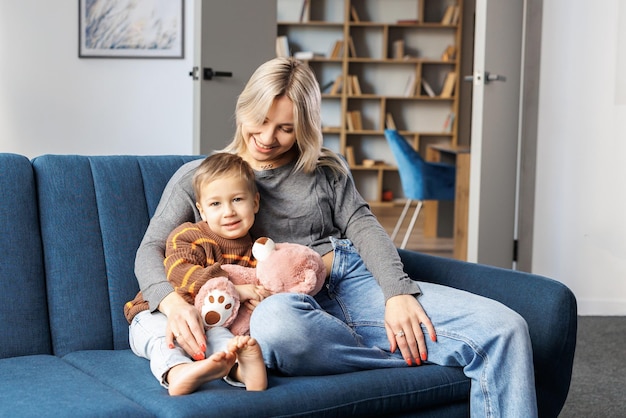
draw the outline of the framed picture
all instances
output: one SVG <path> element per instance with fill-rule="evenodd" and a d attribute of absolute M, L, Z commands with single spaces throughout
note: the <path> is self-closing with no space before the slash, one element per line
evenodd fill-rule
<path fill-rule="evenodd" d="M 184 44 L 184 0 L 79 0 L 79 58 L 183 58 Z"/>

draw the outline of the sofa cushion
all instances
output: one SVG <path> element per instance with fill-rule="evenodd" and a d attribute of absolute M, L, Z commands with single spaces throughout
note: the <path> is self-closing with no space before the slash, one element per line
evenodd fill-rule
<path fill-rule="evenodd" d="M 97 381 L 59 358 L 51 355 L 34 355 L 11 358 L 0 359 L 0 368 L 2 375 L 0 382 L 0 415 L 4 417 L 60 417 L 64 416 L 79 417 L 118 417 L 122 416 L 135 417 L 148 417 L 153 415 L 135 403 L 114 390 Z"/>
<path fill-rule="evenodd" d="M 329 376 L 281 377 L 270 375 L 268 389 L 263 392 L 247 392 L 243 389 L 231 386 L 220 380 L 209 382 L 192 394 L 181 397 L 171 397 L 151 374 L 148 361 L 138 357 L 129 350 L 109 351 L 83 351 L 67 354 L 63 359 L 81 370 L 120 392 L 146 409 L 161 416 L 178 417 L 216 416 L 243 417 L 288 416 L 392 416 L 403 411 L 420 411 L 419 417 L 446 416 L 468 416 L 469 381 L 460 369 L 430 365 L 410 368 L 382 369 Z"/>
<path fill-rule="evenodd" d="M 63 355 L 74 350 L 97 349 L 128 349 L 128 324 L 123 315 L 123 304 L 137 294 L 138 286 L 134 273 L 134 257 L 137 249 L 167 181 L 182 164 L 201 156 L 104 156 L 46 155 L 33 159 L 33 165 L 37 181 L 42 240 L 45 248 L 44 256 L 48 287 L 48 299 L 53 350 L 56 355 Z"/>
<path fill-rule="evenodd" d="M 2 298 L 0 305 L 0 335 L 3 341 L 0 345 L 0 358 L 38 354 L 52 354 L 47 311 L 46 291 L 41 240 L 37 208 L 37 199 L 33 172 L 30 162 L 26 157 L 13 154 L 0 154 L 0 252 L 2 259 L 0 263 L 0 294 Z"/>

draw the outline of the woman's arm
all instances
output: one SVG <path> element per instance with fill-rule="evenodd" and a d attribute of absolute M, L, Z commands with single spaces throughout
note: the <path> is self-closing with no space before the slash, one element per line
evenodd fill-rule
<path fill-rule="evenodd" d="M 381 286 L 386 301 L 394 296 L 406 294 L 416 295 L 420 293 L 419 286 L 404 271 L 397 249 L 388 235 L 357 190 L 350 175 L 336 177 L 331 184 L 334 195 L 334 206 L 333 210 L 335 225 L 341 230 L 343 235 L 352 242 L 369 270 Z"/>
<path fill-rule="evenodd" d="M 193 175 L 196 167 L 201 163 L 202 159 L 198 159 L 183 165 L 172 177 L 165 188 L 158 206 L 150 222 L 136 255 L 135 266 L 135 273 L 144 298 L 149 304 L 151 311 L 159 310 L 169 318 L 165 332 L 166 342 L 173 348 L 175 340 L 190 355 L 197 360 L 204 358 L 206 343 L 204 331 L 200 316 L 194 306 L 186 302 L 180 295 L 173 291 L 173 287 L 167 280 L 164 265 L 166 239 L 170 232 L 179 225 L 185 222 L 196 222 L 201 220 L 196 208 L 192 183 Z"/>
<path fill-rule="evenodd" d="M 161 302 L 166 296 L 173 292 L 173 288 L 167 280 L 163 263 L 165 256 L 165 247 L 167 238 L 170 232 L 184 222 L 195 222 L 200 219 L 195 206 L 195 201 L 192 184 L 193 173 L 202 160 L 200 159 L 183 165 L 172 177 L 166 186 L 158 206 L 149 224 L 143 239 L 137 251 L 135 262 L 135 273 L 144 298 L 149 304 L 151 312 L 157 310 Z"/>
<path fill-rule="evenodd" d="M 368 269 L 381 286 L 385 299 L 385 324 L 391 351 L 399 349 L 408 365 L 418 365 L 427 360 L 427 350 L 422 325 L 427 329 L 431 339 L 436 341 L 436 332 L 430 319 L 416 297 L 421 293 L 418 285 L 405 272 L 397 250 L 387 233 L 380 224 L 356 189 L 350 176 L 337 179 L 333 189 L 335 193 L 335 221 L 344 233 L 345 237 L 351 240 L 357 249 Z"/>

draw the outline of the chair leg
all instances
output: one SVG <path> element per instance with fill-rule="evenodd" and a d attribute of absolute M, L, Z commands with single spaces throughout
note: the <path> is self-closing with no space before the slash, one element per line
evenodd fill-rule
<path fill-rule="evenodd" d="M 391 235 L 391 240 L 394 241 L 404 220 L 409 209 L 410 205 L 412 201 L 411 199 L 407 199 L 407 200 L 404 207 Z"/>
<path fill-rule="evenodd" d="M 418 199 L 416 208 L 412 217 L 410 223 L 403 240 L 400 248 L 405 249 L 407 243 L 410 235 L 413 229 L 420 211 L 423 203 L 420 199 L 419 201 Z"/>

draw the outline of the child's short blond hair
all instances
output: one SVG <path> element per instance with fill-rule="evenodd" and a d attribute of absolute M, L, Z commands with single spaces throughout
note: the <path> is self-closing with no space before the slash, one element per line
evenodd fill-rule
<path fill-rule="evenodd" d="M 206 157 L 196 170 L 193 181 L 193 185 L 196 198 L 196 201 L 200 201 L 202 187 L 207 183 L 219 178 L 231 176 L 240 176 L 246 183 L 251 194 L 255 196 L 258 191 L 256 184 L 254 172 L 250 165 L 239 156 L 235 154 L 223 152 L 219 152 Z"/>

